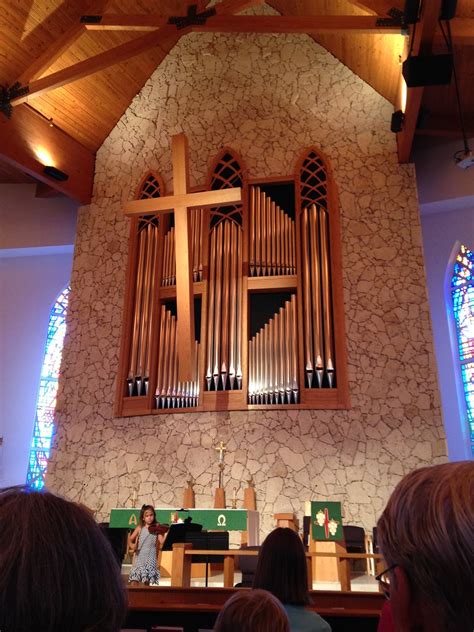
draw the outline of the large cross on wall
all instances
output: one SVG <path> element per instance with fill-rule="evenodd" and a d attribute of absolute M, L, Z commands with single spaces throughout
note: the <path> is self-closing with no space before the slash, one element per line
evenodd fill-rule
<path fill-rule="evenodd" d="M 195 365 L 194 350 L 195 329 L 194 324 L 194 303 L 192 265 L 192 247 L 189 210 L 193 208 L 216 207 L 240 202 L 242 198 L 241 188 L 229 188 L 211 191 L 189 192 L 188 145 L 186 135 L 182 133 L 172 137 L 171 143 L 173 174 L 173 195 L 156 198 L 129 201 L 124 208 L 125 216 L 142 215 L 156 215 L 174 212 L 176 264 L 177 335 L 178 369 L 178 379 L 183 382 L 194 380 L 193 369 Z"/>

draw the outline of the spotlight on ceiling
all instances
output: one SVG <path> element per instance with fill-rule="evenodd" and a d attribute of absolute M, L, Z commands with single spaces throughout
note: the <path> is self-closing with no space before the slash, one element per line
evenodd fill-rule
<path fill-rule="evenodd" d="M 391 121 L 391 126 L 390 128 L 392 132 L 397 133 L 401 131 L 403 127 L 405 116 L 402 110 L 397 110 L 392 114 Z"/>
<path fill-rule="evenodd" d="M 45 166 L 43 170 L 43 173 L 56 180 L 61 181 L 67 181 L 69 177 L 69 175 L 53 166 Z"/>

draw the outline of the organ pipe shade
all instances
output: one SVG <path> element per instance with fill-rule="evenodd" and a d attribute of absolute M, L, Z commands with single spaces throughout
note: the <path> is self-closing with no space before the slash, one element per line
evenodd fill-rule
<path fill-rule="evenodd" d="M 301 217 L 302 277 L 303 304 L 304 354 L 304 364 L 306 379 L 306 386 L 310 388 L 335 387 L 334 343 L 329 251 L 329 240 L 328 219 L 326 209 L 315 204 L 311 204 L 303 209 Z"/>
<path fill-rule="evenodd" d="M 157 272 L 159 228 L 159 222 L 157 218 L 141 219 L 139 226 L 138 237 L 138 256 L 136 272 L 134 297 L 132 317 L 132 330 L 127 379 L 129 396 L 138 395 L 146 395 L 148 391 L 151 364 L 152 342 L 152 330 L 151 326 L 153 302 Z"/>
<path fill-rule="evenodd" d="M 250 191 L 249 264 L 250 276 L 264 276 L 291 275 L 296 273 L 295 223 L 293 219 L 271 199 L 271 197 L 257 186 L 251 186 Z"/>
<path fill-rule="evenodd" d="M 207 329 L 206 390 L 227 390 L 242 389 L 242 359 L 241 355 L 242 323 L 242 227 L 232 219 L 225 218 L 215 225 L 210 233 Z"/>
<path fill-rule="evenodd" d="M 161 409 L 197 407 L 199 400 L 199 374 L 198 361 L 200 344 L 195 340 L 195 363 L 192 380 L 183 382 L 178 380 L 178 369 L 179 363 L 177 349 L 177 317 L 163 304 L 161 307 L 157 377 L 157 384 L 155 394 L 155 407 Z"/>
<path fill-rule="evenodd" d="M 285 404 L 298 403 L 299 392 L 297 370 L 297 355 L 296 296 L 292 295 L 291 299 L 286 302 L 251 339 L 249 343 L 249 381 L 248 404 Z"/>

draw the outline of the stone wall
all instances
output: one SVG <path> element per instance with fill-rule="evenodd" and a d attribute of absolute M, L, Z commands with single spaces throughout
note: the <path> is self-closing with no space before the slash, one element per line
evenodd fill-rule
<path fill-rule="evenodd" d="M 421 238 L 413 166 L 397 163 L 395 136 L 389 130 L 392 106 L 307 36 L 193 34 L 185 36 L 151 77 L 99 150 L 92 205 L 80 210 L 72 284 L 72 293 L 58 408 L 58 427 L 48 475 L 48 486 L 97 510 L 99 518 L 106 518 L 111 507 L 130 505 L 134 490 L 138 490 L 140 500 L 162 505 L 181 505 L 182 490 L 190 473 L 195 479 L 198 506 L 212 506 L 212 491 L 217 485 L 218 470 L 213 446 L 221 439 L 227 444 L 225 479 L 229 497 L 236 486 L 239 502 L 249 474 L 254 476 L 263 534 L 272 528 L 274 511 L 293 511 L 302 516 L 305 500 L 330 498 L 343 501 L 345 520 L 371 529 L 395 484 L 411 469 L 447 458 L 440 414 L 421 245 Z M 250 178 L 291 174 L 302 148 L 315 144 L 329 157 L 337 181 L 342 217 L 343 270 L 351 408 L 343 411 L 285 411 L 175 414 L 129 418 L 114 418 L 113 407 L 121 330 L 129 226 L 121 207 L 132 196 L 143 173 L 152 167 L 160 171 L 170 192 L 170 136 L 184 130 L 190 144 L 191 185 L 204 183 L 211 160 L 224 144 L 241 153 Z"/>

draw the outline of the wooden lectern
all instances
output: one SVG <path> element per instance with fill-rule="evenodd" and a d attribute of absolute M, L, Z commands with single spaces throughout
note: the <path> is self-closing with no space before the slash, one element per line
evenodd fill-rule
<path fill-rule="evenodd" d="M 273 515 L 276 521 L 276 527 L 290 528 L 296 532 L 298 532 L 298 521 L 296 517 L 293 513 L 278 513 Z"/>

